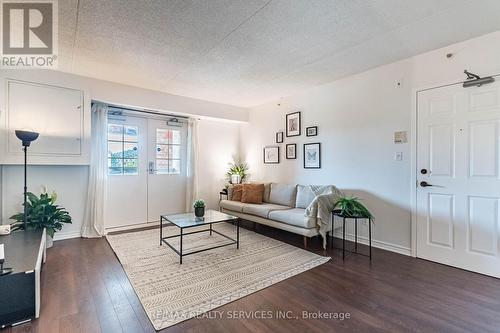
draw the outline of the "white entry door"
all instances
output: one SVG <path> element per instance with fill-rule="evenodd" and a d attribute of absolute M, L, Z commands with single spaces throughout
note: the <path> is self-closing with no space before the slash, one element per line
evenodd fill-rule
<path fill-rule="evenodd" d="M 148 222 L 159 221 L 160 215 L 165 214 L 181 213 L 185 211 L 186 185 L 186 149 L 187 133 L 186 126 L 169 126 L 167 120 L 149 119 L 148 140 L 148 148 L 149 156 L 148 163 L 149 167 L 148 180 Z"/>
<path fill-rule="evenodd" d="M 417 257 L 493 276 L 500 277 L 500 226 L 499 222 L 500 174 L 500 83 L 496 82 L 482 87 L 463 88 L 460 84 L 419 92 L 417 98 L 418 139 L 417 146 Z"/>
<path fill-rule="evenodd" d="M 146 118 L 114 116 L 108 119 L 108 195 L 106 211 L 106 228 L 120 227 L 129 225 L 145 223 L 147 219 L 148 198 L 147 193 L 147 179 L 148 175 L 147 168 L 148 155 L 147 150 L 147 138 L 148 122 Z"/>

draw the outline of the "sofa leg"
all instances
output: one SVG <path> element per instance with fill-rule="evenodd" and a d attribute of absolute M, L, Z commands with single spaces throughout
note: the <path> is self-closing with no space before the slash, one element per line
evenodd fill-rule
<path fill-rule="evenodd" d="M 308 238 L 307 236 L 303 236 L 303 247 L 306 248 L 307 248 L 308 242 Z"/>

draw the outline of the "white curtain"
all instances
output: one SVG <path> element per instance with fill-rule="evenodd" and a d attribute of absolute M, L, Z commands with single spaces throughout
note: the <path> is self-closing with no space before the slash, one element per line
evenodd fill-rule
<path fill-rule="evenodd" d="M 107 117 L 108 109 L 107 105 L 100 103 L 94 103 L 92 107 L 91 118 L 91 159 L 89 173 L 89 178 L 86 203 L 82 228 L 82 237 L 99 237 L 105 235 L 105 226 L 104 222 L 107 191 L 107 175 L 108 171 L 107 160 Z"/>
<path fill-rule="evenodd" d="M 198 119 L 190 118 L 188 120 L 187 147 L 187 161 L 186 174 L 187 178 L 186 185 L 186 211 L 189 212 L 193 211 L 193 203 L 196 198 L 197 200 L 198 192 L 198 123 L 199 123 Z"/>

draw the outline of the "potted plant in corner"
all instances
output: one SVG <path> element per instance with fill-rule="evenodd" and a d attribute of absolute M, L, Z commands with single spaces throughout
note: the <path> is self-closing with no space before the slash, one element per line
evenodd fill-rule
<path fill-rule="evenodd" d="M 374 217 L 368 209 L 361 203 L 359 198 L 355 197 L 346 196 L 342 196 L 335 202 L 334 207 L 334 212 L 337 212 L 347 217 L 358 217 L 365 218 L 373 222 Z"/>
<path fill-rule="evenodd" d="M 205 205 L 206 207 L 204 200 L 198 199 L 193 203 L 194 211 L 196 217 L 203 217 L 205 213 Z"/>
<path fill-rule="evenodd" d="M 58 195 L 54 192 L 49 196 L 43 188 L 39 197 L 29 191 L 27 194 L 28 199 L 27 204 L 27 227 L 33 229 L 46 229 L 47 237 L 47 248 L 52 247 L 54 234 L 62 229 L 64 223 L 72 223 L 72 219 L 68 212 L 64 208 L 55 204 Z M 23 227 L 24 217 L 24 212 L 20 212 L 10 217 L 10 219 L 17 221 L 11 224 L 13 230 L 20 229 Z"/>
<path fill-rule="evenodd" d="M 236 184 L 243 183 L 247 177 L 248 176 L 247 171 L 248 173 L 248 166 L 244 163 L 243 163 L 234 162 L 229 164 L 229 169 L 226 174 L 226 178 L 229 184 Z"/>

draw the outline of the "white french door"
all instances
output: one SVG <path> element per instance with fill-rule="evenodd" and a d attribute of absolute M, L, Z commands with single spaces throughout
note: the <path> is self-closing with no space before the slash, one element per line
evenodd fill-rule
<path fill-rule="evenodd" d="M 186 187 L 186 145 L 187 135 L 186 126 L 180 127 L 169 126 L 165 120 L 149 119 L 148 142 L 148 149 L 149 157 L 148 164 L 149 168 L 148 173 L 148 222 L 158 221 L 161 214 L 183 213 L 185 209 Z"/>
<path fill-rule="evenodd" d="M 140 116 L 110 116 L 108 122 L 108 197 L 106 211 L 106 228 L 113 228 L 141 224 L 158 221 L 161 214 L 169 214 L 183 212 L 185 208 L 186 174 L 185 170 L 187 130 L 185 126 L 169 126 L 167 119 L 155 118 L 147 118 Z"/>
<path fill-rule="evenodd" d="M 417 256 L 426 259 L 461 268 L 493 276 L 500 277 L 500 213 L 499 209 L 500 187 L 500 83 L 496 82 L 482 87 L 464 88 L 460 84 L 419 92 L 417 96 L 417 181 Z"/>
<path fill-rule="evenodd" d="M 147 193 L 147 138 L 148 122 L 146 118 L 134 117 L 113 116 L 108 119 L 108 189 L 105 227 L 110 228 L 145 223 L 147 215 L 148 200 Z"/>

